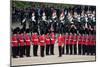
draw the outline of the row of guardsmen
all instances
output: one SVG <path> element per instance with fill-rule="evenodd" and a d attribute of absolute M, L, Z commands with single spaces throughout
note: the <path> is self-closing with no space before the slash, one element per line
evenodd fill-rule
<path fill-rule="evenodd" d="M 70 34 L 66 33 L 65 35 L 61 35 L 61 33 L 58 37 L 58 42 L 59 52 L 59 56 L 62 56 L 63 53 L 64 55 L 66 51 L 66 54 L 75 55 L 95 55 L 96 53 L 96 40 L 95 35 L 82 34 L 82 36 L 79 32 L 79 34 L 73 33 L 75 34 L 69 33 Z"/>
<path fill-rule="evenodd" d="M 38 50 L 39 45 L 40 47 L 40 53 L 41 57 L 44 57 L 44 52 L 46 47 L 46 55 L 54 55 L 54 51 L 55 37 L 54 33 L 50 33 L 50 37 L 49 38 L 49 34 L 43 35 L 45 34 L 39 35 L 36 33 L 32 33 L 31 37 L 29 34 L 29 29 L 26 29 L 25 33 L 22 29 L 20 32 L 21 33 L 19 33 L 15 31 L 13 31 L 13 34 L 11 38 L 11 43 L 12 51 L 12 55 L 15 59 L 17 56 L 23 57 L 25 55 L 28 57 L 30 57 L 30 51 L 31 47 L 30 49 L 32 43 L 33 47 L 33 56 L 38 56 L 37 52 Z"/>
<path fill-rule="evenodd" d="M 28 57 L 30 57 L 30 48 L 32 44 L 33 46 L 33 56 L 38 56 L 38 49 L 40 45 L 40 56 L 43 57 L 46 55 L 55 55 L 54 52 L 54 45 L 56 45 L 56 43 L 57 43 L 59 55 L 60 58 L 63 54 L 70 55 L 95 55 L 96 53 L 96 38 L 95 38 L 96 36 L 95 35 L 83 34 L 78 33 L 80 34 L 73 33 L 75 34 L 69 33 L 64 34 L 66 35 L 62 34 L 59 34 L 57 38 L 56 36 L 57 35 L 53 32 L 45 34 L 39 35 L 36 33 L 32 33 L 32 35 L 29 35 L 29 29 L 26 29 L 26 31 L 21 30 L 19 33 L 15 31 L 13 31 L 13 34 L 11 38 L 11 44 L 12 52 L 12 56 L 15 58 L 19 56 L 20 57 L 24 57 L 25 54 Z M 44 54 L 45 53 L 47 54 Z"/>

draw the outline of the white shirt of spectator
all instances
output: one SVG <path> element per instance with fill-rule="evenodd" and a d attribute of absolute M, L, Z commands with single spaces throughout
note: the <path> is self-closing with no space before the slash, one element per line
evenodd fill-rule
<path fill-rule="evenodd" d="M 52 19 L 55 19 L 57 17 L 56 12 L 53 12 L 52 17 Z"/>
<path fill-rule="evenodd" d="M 42 20 L 45 21 L 46 21 L 46 16 L 42 16 Z"/>
<path fill-rule="evenodd" d="M 69 21 L 72 22 L 73 18 L 72 16 L 68 16 Z"/>
<path fill-rule="evenodd" d="M 32 16 L 32 21 L 36 21 L 35 18 L 35 16 Z"/>
<path fill-rule="evenodd" d="M 80 22 L 80 15 L 77 16 L 78 22 Z"/>
<path fill-rule="evenodd" d="M 52 20 L 49 20 L 49 22 L 52 22 Z"/>
<path fill-rule="evenodd" d="M 62 16 L 61 15 L 60 20 L 63 20 L 64 18 L 64 16 Z"/>
<path fill-rule="evenodd" d="M 71 23 L 74 23 L 72 20 Z"/>
<path fill-rule="evenodd" d="M 96 18 L 95 17 L 92 18 L 93 20 L 94 23 L 96 20 Z"/>
<path fill-rule="evenodd" d="M 92 14 L 92 19 L 94 23 L 96 20 L 95 16 L 96 15 Z"/>
<path fill-rule="evenodd" d="M 88 28 L 88 26 L 86 22 L 85 24 L 85 28 Z"/>
<path fill-rule="evenodd" d="M 74 18 L 77 18 L 79 16 L 75 15 L 74 14 Z"/>
<path fill-rule="evenodd" d="M 25 17 L 22 21 L 23 24 L 26 20 L 26 19 Z"/>
<path fill-rule="evenodd" d="M 67 15 L 67 11 L 65 11 L 65 15 Z"/>
<path fill-rule="evenodd" d="M 54 15 L 53 14 L 52 19 L 54 19 L 58 16 Z M 56 22 L 56 20 L 53 21 Z"/>
<path fill-rule="evenodd" d="M 85 18 L 86 22 L 88 22 L 88 18 L 87 17 Z"/>
<path fill-rule="evenodd" d="M 51 17 L 54 19 L 56 18 L 56 15 Z"/>

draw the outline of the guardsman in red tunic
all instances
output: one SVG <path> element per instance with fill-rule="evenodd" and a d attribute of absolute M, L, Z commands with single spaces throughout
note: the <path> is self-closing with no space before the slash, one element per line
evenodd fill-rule
<path fill-rule="evenodd" d="M 15 32 L 13 32 L 13 36 L 11 37 L 11 41 L 12 53 L 13 58 L 17 58 L 16 57 L 18 54 L 18 42 L 17 37 Z"/>
<path fill-rule="evenodd" d="M 63 36 L 60 34 L 58 37 L 58 44 L 59 56 L 60 58 L 62 55 L 62 47 L 64 46 L 63 41 Z"/>
<path fill-rule="evenodd" d="M 92 39 L 92 35 L 90 33 L 88 37 L 87 47 L 88 49 L 87 50 L 87 54 L 89 54 L 90 56 L 91 51 L 92 43 L 91 45 Z"/>
<path fill-rule="evenodd" d="M 47 33 L 45 37 L 46 49 L 46 55 L 49 55 L 50 49 L 50 40 L 49 33 Z"/>
<path fill-rule="evenodd" d="M 81 54 L 84 55 L 85 55 L 86 46 L 85 43 L 86 39 L 86 35 L 84 33 L 82 34 L 81 35 Z M 83 53 L 82 54 L 82 52 L 83 52 Z"/>
<path fill-rule="evenodd" d="M 19 41 L 19 37 L 20 33 L 19 35 L 21 29 L 19 27 L 16 29 L 16 33 L 18 34 L 16 34 L 18 41 L 18 53 L 17 51 L 19 57 L 20 53 L 20 48 Z"/>
<path fill-rule="evenodd" d="M 84 34 L 80 34 L 79 32 L 78 41 L 78 51 L 79 53 L 77 54 L 82 55 L 80 54 L 84 55 L 85 53 L 85 39 L 86 39 Z M 82 52 L 83 52 L 83 53 L 82 54 Z"/>
<path fill-rule="evenodd" d="M 26 53 L 25 53 L 27 57 L 30 57 L 30 48 L 31 42 L 30 35 L 27 33 L 29 33 L 29 29 L 26 29 L 26 31 L 24 35 L 25 41 L 25 45 L 26 43 L 25 49 Z"/>
<path fill-rule="evenodd" d="M 78 45 L 78 54 L 81 55 L 82 51 L 81 53 L 82 47 L 81 49 L 82 42 L 81 44 L 82 40 L 82 35 L 79 33 L 77 37 Z"/>
<path fill-rule="evenodd" d="M 83 51 L 84 49 L 84 53 L 85 55 L 88 51 L 88 34 L 85 34 L 84 42 L 84 46 Z"/>
<path fill-rule="evenodd" d="M 45 45 L 45 35 L 43 34 L 41 35 L 40 35 L 39 39 L 40 49 L 40 53 L 41 57 L 44 57 L 44 53 Z"/>
<path fill-rule="evenodd" d="M 34 56 L 38 56 L 37 53 L 39 41 L 38 34 L 37 33 L 33 33 L 32 35 L 32 39 L 33 49 L 33 54 Z"/>
<path fill-rule="evenodd" d="M 69 36 L 67 32 L 65 36 L 65 40 L 66 50 L 66 55 L 69 54 L 69 47 L 68 40 L 68 36 Z"/>
<path fill-rule="evenodd" d="M 62 35 L 62 39 L 63 45 L 62 50 L 62 54 L 65 54 L 65 35 Z"/>
<path fill-rule="evenodd" d="M 83 48 L 82 51 L 83 49 L 83 54 L 81 55 L 85 55 L 86 45 L 85 44 L 86 38 L 86 34 L 82 34 L 84 35 L 81 35 L 82 40 L 81 41 L 81 47 L 83 43 Z"/>
<path fill-rule="evenodd" d="M 54 32 L 53 31 L 50 35 L 51 39 L 50 46 L 50 54 L 53 55 L 54 55 L 54 45 L 56 40 Z"/>
<path fill-rule="evenodd" d="M 76 41 L 77 37 L 76 33 L 74 33 L 73 39 L 72 43 L 74 44 L 72 44 L 74 48 L 74 53 L 76 56 L 77 52 L 77 39 Z"/>
<path fill-rule="evenodd" d="M 73 35 L 70 31 L 69 40 L 70 50 L 70 54 L 72 54 L 72 49 L 73 51 L 72 46 L 73 42 L 72 44 L 73 36 Z"/>
<path fill-rule="evenodd" d="M 86 51 L 87 47 L 86 49 L 86 44 L 87 34 L 85 34 L 82 36 L 82 40 L 81 44 L 83 44 L 83 48 L 82 51 L 83 49 L 83 54 L 81 55 L 85 55 Z"/>
<path fill-rule="evenodd" d="M 25 45 L 24 41 L 23 30 L 21 30 L 19 36 L 19 42 L 20 48 L 19 46 L 20 52 L 20 57 L 23 57 L 25 53 Z"/>

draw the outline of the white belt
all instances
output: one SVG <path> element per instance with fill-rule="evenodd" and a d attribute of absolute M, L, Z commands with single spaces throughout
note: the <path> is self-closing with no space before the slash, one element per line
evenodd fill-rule
<path fill-rule="evenodd" d="M 39 42 L 43 42 L 45 41 L 41 41 Z"/>
<path fill-rule="evenodd" d="M 25 41 L 29 41 L 31 40 L 27 40 Z"/>
<path fill-rule="evenodd" d="M 34 39 L 34 41 L 37 41 L 39 39 Z"/>
<path fill-rule="evenodd" d="M 11 41 L 14 42 L 18 42 L 16 41 Z"/>
<path fill-rule="evenodd" d="M 23 41 L 25 40 L 21 40 L 19 41 Z"/>

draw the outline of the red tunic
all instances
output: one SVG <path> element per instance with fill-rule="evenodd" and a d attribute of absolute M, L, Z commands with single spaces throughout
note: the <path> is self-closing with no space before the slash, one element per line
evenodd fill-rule
<path fill-rule="evenodd" d="M 77 37 L 75 34 L 73 37 L 72 44 L 75 45 L 77 44 L 77 39 L 76 41 Z"/>
<path fill-rule="evenodd" d="M 44 46 L 45 44 L 45 37 L 46 36 L 42 35 L 39 37 L 39 42 L 40 46 Z"/>
<path fill-rule="evenodd" d="M 66 36 L 64 34 L 63 36 L 63 43 L 65 46 L 65 40 Z"/>
<path fill-rule="evenodd" d="M 80 37 L 82 38 L 81 41 L 81 45 L 85 45 L 86 40 L 86 36 L 84 35 Z"/>
<path fill-rule="evenodd" d="M 81 45 L 85 45 L 86 43 L 86 35 L 82 36 L 82 38 Z"/>
<path fill-rule="evenodd" d="M 53 33 L 49 34 L 51 35 L 51 44 L 54 45 L 56 40 L 55 38 L 55 34 Z"/>
<path fill-rule="evenodd" d="M 76 37 L 76 44 L 77 44 L 79 36 L 77 34 Z"/>
<path fill-rule="evenodd" d="M 20 34 L 19 37 L 19 42 L 20 46 L 24 46 L 24 36 Z"/>
<path fill-rule="evenodd" d="M 21 34 L 16 34 L 17 38 L 18 39 L 20 35 Z"/>
<path fill-rule="evenodd" d="M 63 44 L 63 36 L 59 36 L 58 39 L 58 46 L 62 46 Z"/>
<path fill-rule="evenodd" d="M 33 34 L 32 37 L 32 41 L 33 45 L 38 45 L 39 43 L 38 35 L 37 34 Z"/>
<path fill-rule="evenodd" d="M 30 36 L 28 34 L 24 34 L 26 46 L 30 46 L 31 44 Z"/>
<path fill-rule="evenodd" d="M 93 37 L 92 41 L 93 41 L 92 45 L 96 45 L 96 36 L 95 35 L 91 36 Z"/>
<path fill-rule="evenodd" d="M 82 45 L 83 36 L 79 35 L 78 36 L 78 45 Z"/>
<path fill-rule="evenodd" d="M 32 39 L 34 39 L 35 36 L 35 34 L 32 34 Z M 33 40 L 32 41 L 33 41 Z"/>
<path fill-rule="evenodd" d="M 89 35 L 88 42 L 88 44 L 86 44 L 91 46 L 92 44 L 92 35 Z"/>
<path fill-rule="evenodd" d="M 18 46 L 17 36 L 12 36 L 11 41 L 12 46 L 11 44 L 11 46 L 16 47 Z"/>
<path fill-rule="evenodd" d="M 93 40 L 93 45 L 96 45 L 96 40 Z"/>
<path fill-rule="evenodd" d="M 65 44 L 68 45 L 68 35 L 66 35 L 65 38 Z"/>
<path fill-rule="evenodd" d="M 89 42 L 89 36 L 87 35 L 85 35 L 85 45 L 87 46 Z"/>
<path fill-rule="evenodd" d="M 48 34 L 46 36 L 45 43 L 46 41 L 46 45 L 50 45 L 50 38 Z"/>
<path fill-rule="evenodd" d="M 69 35 L 68 38 L 68 44 L 70 45 L 74 44 L 72 43 L 73 37 L 73 35 Z"/>

